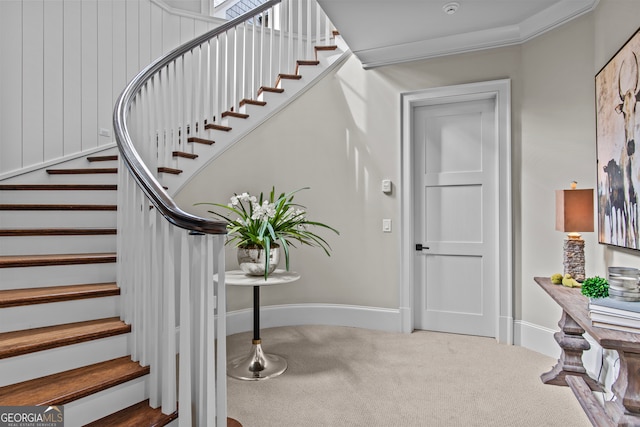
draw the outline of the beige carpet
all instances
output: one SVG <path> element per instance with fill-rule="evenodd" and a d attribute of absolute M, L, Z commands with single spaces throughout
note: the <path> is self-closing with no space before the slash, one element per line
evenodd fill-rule
<path fill-rule="evenodd" d="M 289 368 L 282 376 L 262 381 L 244 381 L 228 378 L 228 415 L 240 421 L 244 427 L 359 426 L 375 427 L 462 426 L 548 426 L 577 427 L 591 425 L 569 388 L 541 384 L 539 376 L 555 364 L 555 360 L 524 348 L 497 344 L 495 339 L 421 331 L 410 334 L 398 334 L 343 327 L 319 326 L 301 326 L 265 329 L 261 333 L 265 352 L 282 355 L 288 360 Z M 232 358 L 250 351 L 251 332 L 228 336 L 228 357 Z"/>

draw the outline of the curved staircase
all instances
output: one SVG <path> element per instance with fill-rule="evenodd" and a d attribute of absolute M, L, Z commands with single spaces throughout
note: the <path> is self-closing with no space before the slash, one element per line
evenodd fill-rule
<path fill-rule="evenodd" d="M 117 215 L 128 215 L 118 203 L 122 196 L 117 194 L 124 177 L 118 175 L 122 160 L 114 147 L 103 151 L 0 182 L 0 406 L 35 405 L 64 405 L 65 426 L 160 426 L 178 423 L 178 410 L 151 409 L 149 390 L 155 386 L 148 363 L 138 363 L 135 349 L 141 339 L 134 337 L 138 325 L 125 323 L 127 301 L 117 282 L 119 256 L 129 257 L 132 252 L 117 253 L 117 233 L 123 231 Z M 335 45 L 314 47 L 315 58 L 295 61 L 294 72 L 278 74 L 273 86 L 260 86 L 252 98 L 244 98 L 217 116 L 196 119 L 189 125 L 161 131 L 178 137 L 168 155 L 157 155 L 159 161 L 152 167 L 166 192 L 173 195 L 197 172 L 252 130 L 299 96 L 348 56 L 348 50 L 337 37 Z M 203 416 L 211 423 L 212 413 L 193 413 L 195 426 Z M 234 420 L 226 419 L 228 425 L 241 425 Z M 224 396 L 215 405 L 226 405 Z M 159 133 L 155 137 L 159 145 L 162 139 Z M 226 420 L 216 417 L 218 426 Z M 146 200 L 142 206 L 152 206 Z"/>
<path fill-rule="evenodd" d="M 0 184 L 0 274 L 2 281 L 0 292 L 0 406 L 64 405 L 66 425 L 163 426 L 177 418 L 177 413 L 166 415 L 148 405 L 146 386 L 149 369 L 131 360 L 128 339 L 132 327 L 120 320 L 120 290 L 116 283 L 116 155 L 83 158 L 85 164 L 48 169 L 46 183 Z"/>

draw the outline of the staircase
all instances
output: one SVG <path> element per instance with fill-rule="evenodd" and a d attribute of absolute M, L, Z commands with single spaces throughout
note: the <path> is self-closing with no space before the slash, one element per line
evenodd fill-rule
<path fill-rule="evenodd" d="M 68 167 L 48 169 L 42 183 L 0 184 L 0 271 L 2 285 L 0 292 L 0 406 L 64 405 L 65 425 L 162 426 L 177 418 L 177 413 L 166 415 L 148 405 L 146 386 L 149 369 L 131 360 L 128 339 L 132 327 L 120 320 L 120 290 L 116 283 L 116 155 L 87 157 Z"/>
<path fill-rule="evenodd" d="M 124 323 L 128 309 L 137 315 L 141 311 L 130 300 L 141 296 L 140 290 L 131 291 L 130 275 L 116 284 L 116 272 L 132 253 L 132 242 L 124 243 L 121 253 L 116 254 L 116 229 L 130 232 L 138 227 L 155 230 L 156 236 L 173 235 L 165 230 L 159 233 L 160 225 L 146 222 L 150 213 L 160 216 L 145 199 L 142 210 L 135 190 L 125 189 L 121 182 L 134 183 L 126 174 L 118 176 L 122 155 L 111 149 L 0 182 L 0 406 L 35 405 L 64 405 L 65 426 L 159 426 L 178 423 L 178 411 L 151 409 L 152 391 L 158 389 L 157 372 L 137 362 L 141 350 L 140 337 L 149 334 L 148 326 Z M 156 135 L 146 135 L 151 142 L 150 167 L 169 194 L 175 194 L 192 176 L 249 132 L 283 108 L 348 56 L 348 50 L 336 37 L 337 45 L 313 47 L 315 58 L 295 61 L 294 72 L 278 74 L 273 86 L 260 86 L 252 98 L 243 98 L 212 117 L 205 114 L 169 126 Z M 209 399 L 194 414 L 193 425 L 201 425 L 203 418 L 210 422 L 213 413 L 219 426 L 226 421 L 215 413 L 215 408 L 226 408 L 225 393 L 220 400 L 215 391 L 225 387 L 219 385 L 208 393 L 188 398 L 216 398 L 215 406 Z M 194 319 L 204 322 L 193 326 L 206 340 L 185 346 L 204 359 L 212 337 L 197 329 L 207 322 L 202 312 L 194 311 Z M 158 278 L 174 276 L 174 270 L 159 267 L 151 281 L 154 292 L 175 296 L 175 289 L 159 287 Z M 176 316 L 161 314 L 163 332 L 173 333 L 173 324 L 164 324 L 164 319 Z M 180 372 L 194 364 L 181 352 Z M 133 212 L 117 205 L 123 192 Z M 166 247 L 173 237 L 142 248 Z M 173 350 L 163 356 L 165 365 L 173 365 Z M 175 387 L 162 390 L 162 406 Z M 159 257 L 160 265 L 172 264 L 165 254 Z M 124 224 L 129 218 L 142 213 L 145 218 Z M 181 417 L 181 423 L 189 425 L 189 413 Z M 225 361 L 221 359 L 216 372 L 223 372 Z M 224 322 L 215 335 L 223 336 Z M 134 296 L 124 301 L 126 292 L 133 292 Z M 227 419 L 227 425 L 239 425 L 235 420 Z M 169 147 L 168 155 L 160 153 L 161 148 Z M 133 271 L 143 269 L 133 262 Z M 172 135 L 171 145 L 164 138 Z M 176 376 L 163 374 L 163 379 Z"/>
<path fill-rule="evenodd" d="M 335 44 L 314 47 L 315 60 L 295 60 L 292 73 L 281 73 L 277 75 L 273 86 L 260 86 L 252 98 L 244 98 L 239 101 L 237 110 L 232 106 L 220 113 L 219 117 L 201 117 L 191 126 L 187 127 L 185 141 L 180 137 L 177 144 L 157 170 L 159 178 L 170 195 L 174 195 L 193 175 L 220 155 L 252 130 L 285 107 L 311 87 L 324 76 L 348 57 L 348 50 L 337 33 L 333 32 Z M 164 132 L 181 134 L 181 130 L 173 130 Z"/>

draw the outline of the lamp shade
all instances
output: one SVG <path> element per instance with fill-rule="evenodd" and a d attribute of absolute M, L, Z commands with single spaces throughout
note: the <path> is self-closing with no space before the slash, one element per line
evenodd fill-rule
<path fill-rule="evenodd" d="M 556 230 L 567 232 L 590 232 L 594 231 L 594 212 L 593 189 L 571 189 L 567 190 L 556 190 Z"/>

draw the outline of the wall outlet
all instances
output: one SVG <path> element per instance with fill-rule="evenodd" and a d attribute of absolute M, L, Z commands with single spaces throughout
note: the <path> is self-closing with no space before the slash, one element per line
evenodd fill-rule
<path fill-rule="evenodd" d="M 110 130 L 105 128 L 99 128 L 99 135 L 105 137 L 110 137 L 111 135 Z"/>

